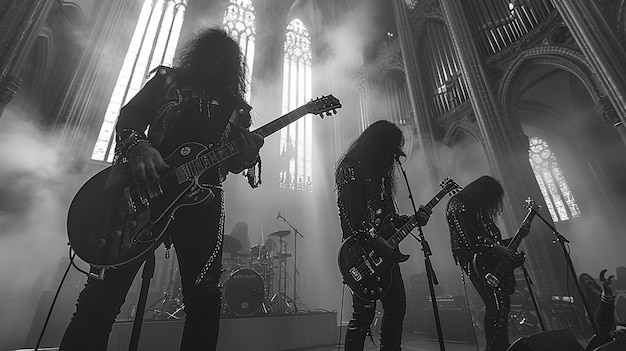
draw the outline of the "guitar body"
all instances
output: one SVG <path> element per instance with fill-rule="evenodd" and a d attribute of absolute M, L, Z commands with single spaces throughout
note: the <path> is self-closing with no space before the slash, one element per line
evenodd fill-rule
<path fill-rule="evenodd" d="M 386 257 L 379 256 L 371 245 L 367 243 L 361 243 L 353 235 L 343 242 L 339 252 L 338 258 L 339 268 L 345 282 L 353 292 L 355 294 L 362 299 L 367 300 L 375 300 L 384 297 L 388 292 L 391 285 L 391 275 L 393 267 L 399 263 L 408 260 L 409 256 L 402 254 L 397 246 L 391 255 Z M 382 229 L 386 228 L 386 224 L 391 225 L 394 231 L 382 230 L 378 233 L 387 240 L 395 231 L 396 226 L 390 221 L 392 216 L 388 216 L 383 222 Z"/>
<path fill-rule="evenodd" d="M 134 262 L 164 241 L 164 234 L 175 213 L 178 208 L 212 200 L 215 196 L 210 189 L 201 187 L 198 183 L 199 174 L 194 177 L 186 177 L 182 171 L 170 172 L 168 177 L 161 177 L 160 181 L 141 184 L 133 182 L 127 165 L 107 167 L 87 181 L 76 194 L 69 208 L 67 227 L 69 240 L 73 249 L 81 259 L 93 266 L 102 267 L 115 267 Z M 187 143 L 180 146 L 165 159 L 172 169 L 191 161 L 209 151 L 204 145 L 197 143 Z"/>
<path fill-rule="evenodd" d="M 512 295 L 516 288 L 516 283 L 513 270 L 507 268 L 502 264 L 498 257 L 490 253 L 479 253 L 474 255 L 472 263 L 474 269 L 478 276 L 484 280 L 500 295 Z M 524 253 L 518 253 L 514 268 L 520 267 L 524 261 Z"/>
<path fill-rule="evenodd" d="M 83 260 L 93 266 L 107 268 L 120 266 L 139 260 L 148 252 L 157 248 L 165 239 L 164 233 L 172 220 L 177 209 L 210 201 L 215 197 L 211 189 L 200 184 L 199 179 L 204 172 L 229 158 L 241 153 L 244 144 L 240 137 L 223 145 L 208 149 L 200 143 L 190 142 L 181 145 L 165 159 L 170 168 L 159 175 L 159 180 L 139 184 L 133 181 L 127 165 L 114 166 L 103 170 L 87 181 L 76 194 L 69 208 L 67 223 L 69 241 L 76 254 Z M 253 131 L 264 138 L 310 113 L 329 116 L 343 106 L 332 94 L 313 100 L 298 108 Z"/>

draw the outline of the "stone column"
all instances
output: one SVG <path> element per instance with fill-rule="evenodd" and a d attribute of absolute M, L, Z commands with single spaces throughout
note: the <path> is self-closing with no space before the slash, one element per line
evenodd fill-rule
<path fill-rule="evenodd" d="M 20 77 L 21 69 L 51 8 L 55 0 L 18 0 L 13 1 L 5 1 L 0 7 L 0 116 L 19 88 L 21 81 Z"/>
<path fill-rule="evenodd" d="M 515 234 L 526 211 L 523 206 L 523 201 L 529 196 L 545 208 L 545 202 L 537 184 L 528 159 L 528 140 L 518 120 L 514 121 L 504 115 L 487 77 L 462 7 L 460 0 L 440 0 L 441 5 L 468 89 L 471 103 L 484 140 L 486 154 L 494 176 L 500 180 L 506 192 L 503 215 L 505 237 L 511 237 Z M 561 281 L 565 270 L 562 265 L 563 259 L 556 246 L 552 244 L 552 233 L 537 220 L 533 225 L 532 234 L 522 242 L 529 256 L 526 265 L 530 270 L 539 293 L 545 295 L 562 287 Z"/>
<path fill-rule="evenodd" d="M 624 125 L 626 121 L 626 50 L 610 27 L 600 10 L 596 1 L 585 1 L 553 0 L 554 5 L 561 15 L 565 23 L 569 28 L 581 50 L 589 62 L 594 73 L 605 92 L 608 101 L 601 102 L 606 107 L 609 101 L 614 115 L 619 121 L 611 121 L 626 144 L 626 132 Z"/>
<path fill-rule="evenodd" d="M 413 28 L 410 22 L 408 13 L 409 9 L 406 3 L 402 0 L 392 0 L 395 20 L 398 32 L 398 38 L 404 64 L 407 87 L 411 108 L 414 114 L 415 124 L 417 131 L 419 147 L 424 156 L 424 159 L 431 181 L 436 181 L 440 177 L 438 164 L 436 156 L 437 152 L 435 145 L 432 123 L 432 117 L 428 108 L 427 101 L 423 88 L 424 84 L 418 67 L 417 52 L 413 35 Z"/>

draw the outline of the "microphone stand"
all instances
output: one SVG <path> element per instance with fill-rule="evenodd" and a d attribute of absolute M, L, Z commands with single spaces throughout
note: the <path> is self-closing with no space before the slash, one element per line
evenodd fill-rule
<path fill-rule="evenodd" d="M 430 257 L 432 254 L 430 247 L 423 233 L 421 226 L 418 226 L 418 236 L 412 235 L 421 243 L 424 256 L 424 261 L 426 270 L 430 293 L 435 323 L 438 336 L 438 339 L 440 350 L 445 351 L 445 346 L 439 313 L 434 289 L 434 285 L 438 285 L 438 281 L 431 262 Z M 400 167 L 407 186 L 410 200 L 415 214 L 417 214 L 417 210 L 406 173 L 406 170 L 402 163 L 398 161 Z"/>
<path fill-rule="evenodd" d="M 590 309 L 587 301 L 578 280 L 578 277 L 572 262 L 571 257 L 564 243 L 570 243 L 562 234 L 558 232 L 556 228 L 539 213 L 540 212 L 535 211 L 535 213 L 552 231 L 556 238 L 553 240 L 553 244 L 559 243 L 566 261 L 568 269 L 573 276 L 576 287 L 581 297 L 581 300 L 595 334 L 599 334 L 599 330 L 597 325 L 593 317 L 594 315 Z"/>
<path fill-rule="evenodd" d="M 299 234 L 303 239 L 303 235 L 290 223 L 286 219 L 283 215 L 278 216 L 293 230 L 295 234 L 294 239 L 294 280 L 293 282 L 294 286 L 294 291 L 293 298 L 295 313 L 298 313 L 297 303 L 299 299 L 297 295 L 297 275 L 299 275 L 297 268 L 297 259 L 298 255 L 297 248 L 297 238 Z"/>

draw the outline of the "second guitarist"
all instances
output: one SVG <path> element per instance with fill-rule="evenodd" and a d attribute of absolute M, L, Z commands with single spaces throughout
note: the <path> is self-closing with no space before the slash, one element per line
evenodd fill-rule
<path fill-rule="evenodd" d="M 486 351 L 504 351 L 509 347 L 508 330 L 508 323 L 510 307 L 510 299 L 508 295 L 496 293 L 488 283 L 478 275 L 472 263 L 472 259 L 476 253 L 492 253 L 501 261 L 512 269 L 521 264 L 522 258 L 506 247 L 506 240 L 502 240 L 502 236 L 495 222 L 502 211 L 504 191 L 500 183 L 495 179 L 489 176 L 482 176 L 468 185 L 448 201 L 447 212 L 447 220 L 450 231 L 452 252 L 455 260 L 469 276 L 472 283 L 478 292 L 486 307 L 484 319 L 484 328 L 487 346 Z M 519 230 L 527 233 L 530 228 L 530 223 L 524 223 Z"/>
<path fill-rule="evenodd" d="M 344 239 L 355 235 L 357 240 L 368 241 L 375 249 L 377 254 L 384 257 L 391 255 L 395 251 L 385 239 L 374 232 L 386 231 L 381 227 L 384 219 L 389 215 L 397 216 L 393 200 L 395 185 L 396 156 L 403 154 L 402 150 L 404 139 L 402 131 L 393 123 L 382 120 L 372 124 L 352 143 L 343 157 L 339 160 L 335 175 L 338 195 L 338 205 L 341 224 Z M 381 350 L 400 350 L 403 322 L 406 309 L 406 298 L 404 286 L 399 266 L 395 265 L 392 272 L 391 285 L 388 293 L 381 299 L 384 310 L 381 329 Z M 353 294 L 353 314 L 346 334 L 345 351 L 363 350 L 364 342 L 376 310 L 376 300 L 364 300 Z M 430 217 L 431 211 L 421 206 L 417 216 L 418 225 L 425 225 Z"/>

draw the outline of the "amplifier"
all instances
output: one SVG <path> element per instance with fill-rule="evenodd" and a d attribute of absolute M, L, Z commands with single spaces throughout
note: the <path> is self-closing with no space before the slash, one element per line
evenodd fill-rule
<path fill-rule="evenodd" d="M 437 303 L 444 340 L 452 342 L 471 344 L 477 343 L 472 324 L 471 316 L 465 302 L 465 296 L 461 295 L 449 296 L 437 296 Z M 429 296 L 429 301 L 424 311 L 427 322 L 427 334 L 430 340 L 434 340 L 438 339 L 431 299 Z"/>

